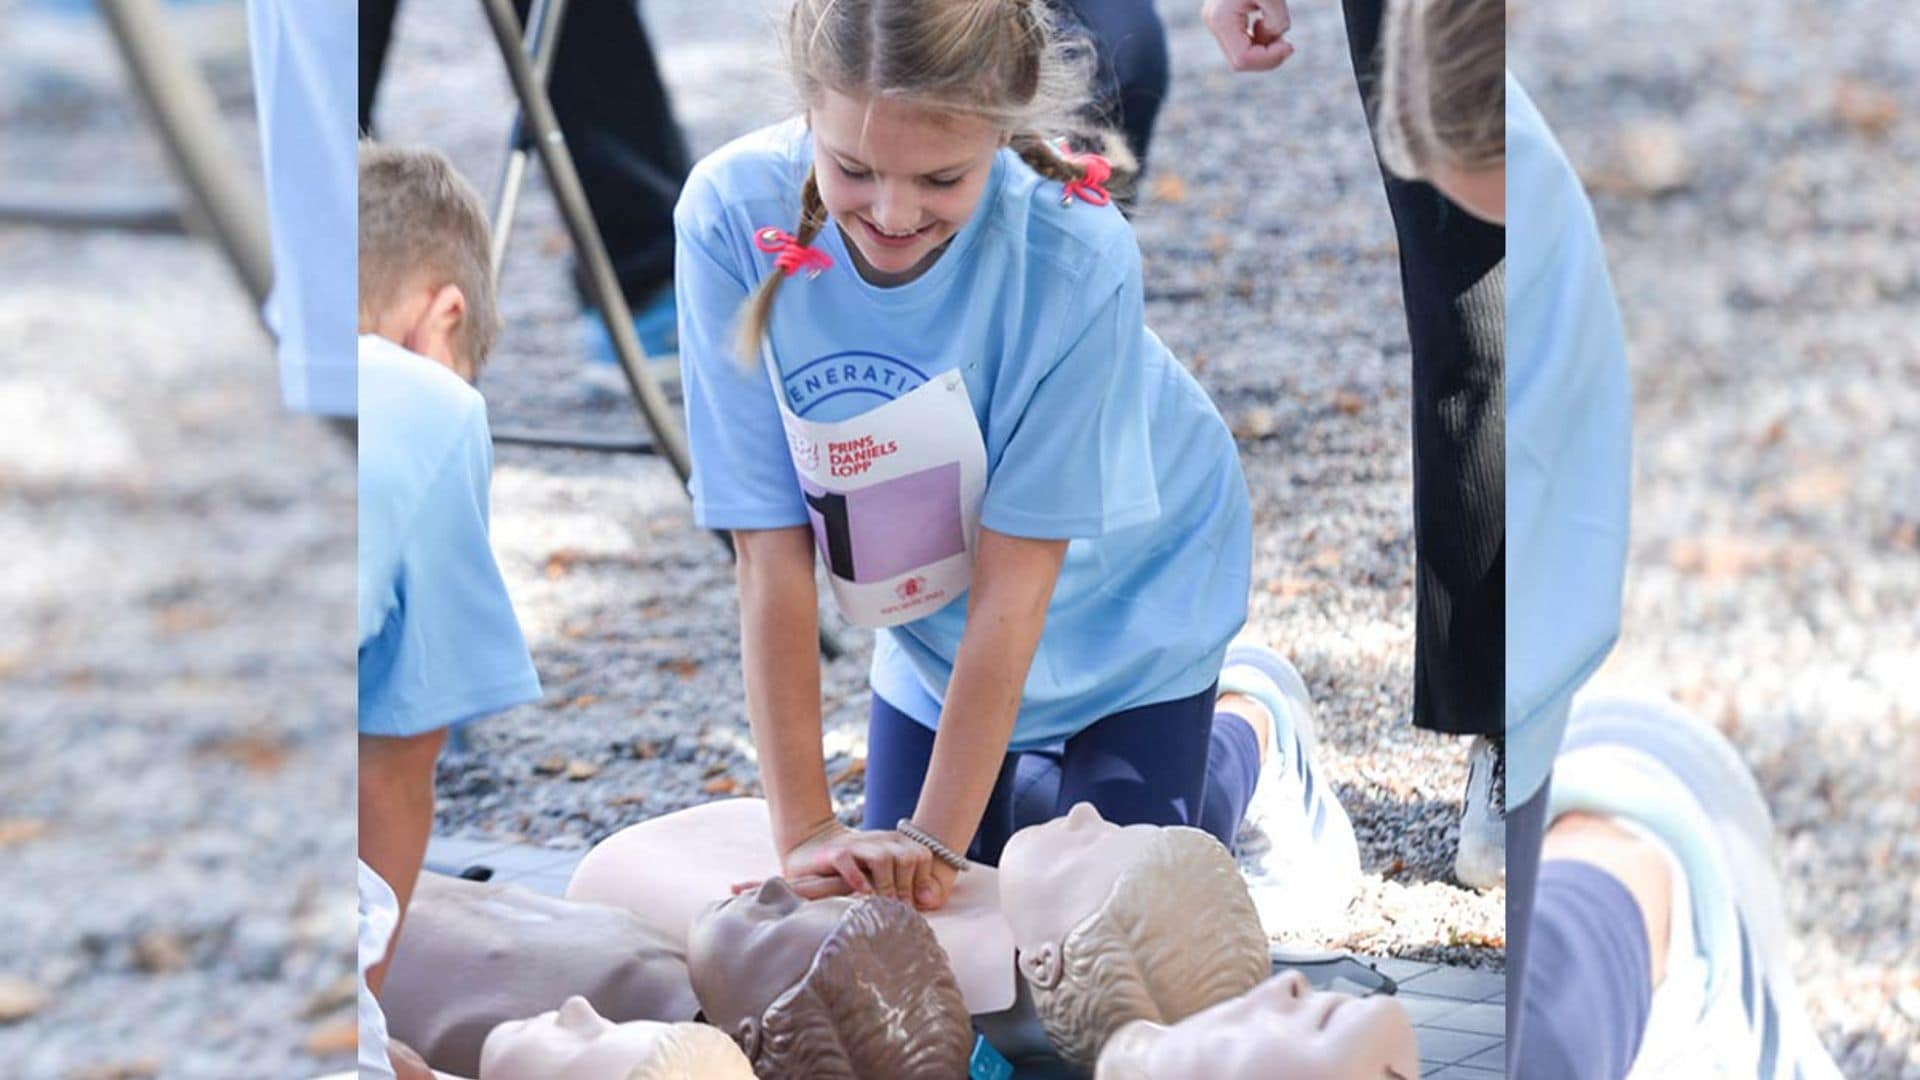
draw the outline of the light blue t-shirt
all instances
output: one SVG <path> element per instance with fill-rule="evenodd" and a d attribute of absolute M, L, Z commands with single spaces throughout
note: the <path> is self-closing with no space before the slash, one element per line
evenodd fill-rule
<path fill-rule="evenodd" d="M 358 306 L 356 195 L 357 6 L 349 0 L 253 0 L 247 5 L 252 68 L 264 168 L 273 264 L 273 285 L 263 313 L 278 342 L 283 401 L 292 411 L 350 417 L 356 408 L 354 349 Z"/>
<path fill-rule="evenodd" d="M 539 698 L 541 689 L 488 539 L 492 449 L 483 397 L 449 369 L 380 337 L 359 337 L 359 518 L 358 551 L 359 731 L 371 735 L 413 735 L 484 716 Z"/>
<path fill-rule="evenodd" d="M 1226 644 L 1244 621 L 1250 575 L 1251 509 L 1232 437 L 1202 389 L 1144 324 L 1140 259 L 1131 230 L 1115 207 L 1061 203 L 1061 184 L 1043 180 L 1010 151 L 1000 152 L 977 210 L 934 265 L 910 284 L 883 289 L 860 278 L 837 227 L 828 226 L 815 243 L 835 264 L 815 280 L 799 274 L 783 283 L 771 319 L 771 345 L 791 408 L 807 420 L 835 421 L 861 414 L 955 368 L 963 374 L 985 444 L 988 476 L 981 521 L 986 528 L 1021 538 L 1071 539 L 1013 732 L 1012 749 L 1030 749 L 1067 737 L 1115 711 L 1199 694 L 1216 680 Z M 697 521 L 714 530 L 803 526 L 809 519 L 766 370 L 737 360 L 733 341 L 742 305 L 773 264 L 753 239 L 764 226 L 794 231 L 810 155 L 810 135 L 798 120 L 750 134 L 698 164 L 676 209 L 680 342 Z M 967 599 L 963 595 L 932 615 L 878 632 L 871 674 L 874 692 L 924 725 L 936 726 L 964 626 Z"/>
<path fill-rule="evenodd" d="M 1593 214 L 1580 180 L 1529 97 L 1509 73 L 1506 81 L 1508 262 L 1507 317 L 1506 526 L 1510 547 L 1507 566 L 1506 699 L 1509 806 L 1518 806 L 1540 789 L 1559 750 L 1573 694 L 1603 661 L 1618 635 L 1628 535 L 1631 434 L 1629 380 L 1623 332 Z"/>

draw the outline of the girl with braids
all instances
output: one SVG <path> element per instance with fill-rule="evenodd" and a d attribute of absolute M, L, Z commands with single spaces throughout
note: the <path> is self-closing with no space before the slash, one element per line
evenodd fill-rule
<path fill-rule="evenodd" d="M 736 538 L 746 702 L 783 869 L 803 896 L 872 891 L 934 909 L 943 903 L 965 853 L 992 864 L 1011 831 L 1021 755 L 1049 749 L 1058 759 L 1053 813 L 1087 800 L 1112 822 L 1201 825 L 1229 845 L 1263 773 L 1310 774 L 1291 724 L 1285 661 L 1265 651 L 1224 677 L 1242 690 L 1215 703 L 1230 640 L 1244 621 L 1250 573 L 1250 506 L 1232 437 L 1200 386 L 1143 323 L 1141 267 L 1132 233 L 1110 198 L 1132 165 L 1117 139 L 1083 126 L 1091 68 L 1085 49 L 1063 39 L 1040 0 L 798 0 L 787 21 L 786 44 L 805 115 L 744 137 L 697 165 L 676 211 L 681 349 L 697 521 Z M 836 822 L 823 769 L 815 548 L 839 607 L 852 623 L 875 628 L 864 830 Z M 1104 147 L 1107 157 L 1069 152 L 1067 144 Z"/>

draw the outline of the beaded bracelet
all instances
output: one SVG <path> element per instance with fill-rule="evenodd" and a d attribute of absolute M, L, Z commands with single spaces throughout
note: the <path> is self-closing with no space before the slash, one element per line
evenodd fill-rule
<path fill-rule="evenodd" d="M 953 851 L 943 843 L 919 827 L 910 818 L 901 818 L 896 825 L 896 830 L 918 843 L 928 848 L 936 858 L 960 872 L 965 872 L 969 867 L 968 861 Z"/>

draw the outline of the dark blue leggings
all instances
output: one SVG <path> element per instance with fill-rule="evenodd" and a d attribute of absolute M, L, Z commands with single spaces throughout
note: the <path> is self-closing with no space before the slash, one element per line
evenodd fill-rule
<path fill-rule="evenodd" d="M 1544 785 L 1535 796 L 1508 813 L 1508 1076 L 1521 1080 L 1617 1080 L 1625 1075 L 1638 1051 L 1651 1003 L 1648 945 L 1641 911 L 1624 885 L 1596 866 L 1572 861 L 1539 862 L 1549 788 Z"/>
<path fill-rule="evenodd" d="M 1215 715 L 1214 687 L 1192 697 L 1144 706 L 1107 716 L 1052 749 L 1006 754 L 968 855 L 975 861 L 996 866 L 1007 839 L 1020 828 L 1059 816 L 1080 801 L 1091 802 L 1106 820 L 1119 824 L 1189 825 L 1204 829 L 1230 847 L 1259 775 L 1258 744 L 1249 724 L 1230 714 Z M 869 829 L 893 829 L 900 818 L 913 816 L 932 753 L 935 734 L 875 694 L 870 709 L 864 826 Z"/>

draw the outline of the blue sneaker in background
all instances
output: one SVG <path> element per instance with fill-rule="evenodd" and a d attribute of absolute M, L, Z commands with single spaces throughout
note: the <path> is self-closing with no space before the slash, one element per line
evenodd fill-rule
<path fill-rule="evenodd" d="M 678 357 L 677 312 L 673 287 L 669 284 L 658 289 L 647 303 L 634 314 L 634 328 L 650 371 L 670 394 L 678 387 Z M 630 393 L 605 321 L 597 310 L 587 309 L 580 317 L 587 362 L 580 378 L 590 399 L 600 401 L 626 398 Z"/>

